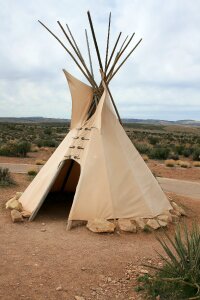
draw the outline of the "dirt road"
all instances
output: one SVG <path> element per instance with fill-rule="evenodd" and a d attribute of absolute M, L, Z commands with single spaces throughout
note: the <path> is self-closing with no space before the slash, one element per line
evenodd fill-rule
<path fill-rule="evenodd" d="M 158 177 L 156 178 L 165 192 L 173 192 L 177 194 L 186 196 L 200 200 L 200 183 L 189 181 L 181 180 Z M 39 171 L 42 166 L 37 165 L 25 164 L 20 164 L 4 163 L 0 163 L 0 167 L 7 168 L 13 173 L 25 174 L 30 170 L 34 169 Z"/>

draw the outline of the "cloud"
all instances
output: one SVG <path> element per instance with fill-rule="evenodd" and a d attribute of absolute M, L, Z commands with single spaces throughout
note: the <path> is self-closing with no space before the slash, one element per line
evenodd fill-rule
<path fill-rule="evenodd" d="M 113 44 L 119 32 L 123 32 L 121 41 L 135 30 L 134 42 L 138 41 L 142 37 L 142 44 L 138 47 L 129 60 L 116 75 L 111 84 L 112 91 L 122 117 L 140 118 L 181 119 L 187 118 L 200 119 L 200 50 L 200 36 L 198 30 L 200 26 L 199 12 L 200 8 L 200 2 L 192 0 L 186 1 L 170 0 L 166 2 L 155 0 L 136 1 L 130 0 L 123 1 L 115 0 L 108 1 L 104 0 L 97 1 L 87 0 L 74 1 L 38 0 L 30 2 L 23 0 L 8 0 L 1 3 L 0 52 L 0 116 L 29 116 L 70 117 L 71 101 L 65 78 L 62 73 L 62 68 L 65 68 L 80 79 L 86 81 L 65 51 L 40 25 L 37 21 L 39 19 L 49 26 L 56 34 L 66 40 L 55 21 L 60 20 L 63 24 L 68 23 L 74 34 L 84 56 L 88 63 L 84 29 L 89 28 L 86 13 L 87 9 L 91 10 L 101 52 L 105 58 L 106 33 L 109 11 L 112 11 L 111 44 Z M 96 72 L 99 79 L 98 64 L 93 48 L 92 54 Z"/>

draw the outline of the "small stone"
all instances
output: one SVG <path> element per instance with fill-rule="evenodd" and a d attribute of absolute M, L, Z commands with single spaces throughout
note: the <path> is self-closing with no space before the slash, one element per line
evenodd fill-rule
<path fill-rule="evenodd" d="M 132 223 L 130 219 L 118 219 L 118 223 L 120 230 L 128 232 L 136 233 L 137 232 L 137 228 L 135 224 L 133 222 Z"/>
<path fill-rule="evenodd" d="M 159 222 L 153 219 L 149 219 L 146 224 L 146 227 L 147 225 L 150 229 L 155 230 L 161 227 L 160 226 L 158 223 Z"/>
<path fill-rule="evenodd" d="M 22 222 L 23 220 L 21 213 L 17 210 L 13 209 L 11 212 L 11 218 L 13 222 L 13 223 L 18 222 Z"/>
<path fill-rule="evenodd" d="M 56 289 L 56 291 L 62 291 L 62 287 L 60 286 L 59 285 Z"/>
<path fill-rule="evenodd" d="M 41 232 L 45 232 L 46 230 L 47 229 L 43 228 L 42 227 Z"/>
<path fill-rule="evenodd" d="M 84 271 L 87 269 L 85 267 L 81 267 L 81 270 Z"/>
<path fill-rule="evenodd" d="M 44 226 L 47 224 L 43 223 L 40 225 Z"/>
<path fill-rule="evenodd" d="M 85 298 L 81 296 L 75 296 L 75 298 L 74 296 L 75 300 L 85 300 Z"/>
<path fill-rule="evenodd" d="M 145 226 L 145 223 L 143 219 L 139 217 L 135 217 L 137 218 L 130 219 L 134 222 L 135 222 L 136 225 L 138 229 L 143 230 L 144 230 Z"/>
<path fill-rule="evenodd" d="M 104 219 L 95 219 L 93 220 L 89 220 L 87 223 L 86 227 L 91 231 L 97 233 L 110 233 L 114 232 L 116 225 Z"/>
<path fill-rule="evenodd" d="M 23 210 L 21 213 L 24 218 L 29 218 L 31 215 L 31 213 L 27 211 Z"/>
<path fill-rule="evenodd" d="M 166 221 L 158 220 L 158 222 L 161 228 L 162 227 L 166 227 L 168 224 Z"/>

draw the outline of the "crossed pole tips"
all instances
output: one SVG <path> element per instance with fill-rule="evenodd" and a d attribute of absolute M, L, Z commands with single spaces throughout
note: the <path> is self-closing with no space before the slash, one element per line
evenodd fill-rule
<path fill-rule="evenodd" d="M 85 28 L 85 33 L 89 63 L 89 68 L 83 57 L 79 47 L 67 23 L 66 26 L 67 32 L 59 20 L 57 22 L 71 48 L 70 51 L 67 45 L 59 39 L 45 24 L 38 20 L 39 23 L 57 40 L 69 55 L 75 63 L 81 72 L 85 77 L 91 85 L 94 91 L 94 95 L 93 100 L 88 112 L 88 118 L 92 115 L 95 110 L 102 95 L 103 89 L 102 82 L 104 82 L 115 110 L 120 123 L 122 123 L 121 119 L 112 95 L 109 88 L 109 83 L 128 59 L 138 46 L 142 40 L 141 38 L 125 56 L 125 52 L 130 44 L 135 34 L 134 32 L 130 38 L 126 37 L 117 51 L 122 32 L 119 33 L 113 47 L 112 48 L 111 53 L 109 50 L 110 46 L 111 12 L 109 15 L 107 36 L 106 43 L 105 63 L 103 64 L 92 20 L 90 12 L 88 10 L 87 14 L 93 41 L 97 57 L 102 80 L 101 81 L 99 86 L 95 80 L 94 72 L 90 47 L 88 34 Z M 123 60 L 120 62 L 121 58 Z"/>

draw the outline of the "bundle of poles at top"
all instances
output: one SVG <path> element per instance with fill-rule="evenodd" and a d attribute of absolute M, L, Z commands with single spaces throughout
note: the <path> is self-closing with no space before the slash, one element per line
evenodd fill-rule
<path fill-rule="evenodd" d="M 91 31 L 94 44 L 97 56 L 102 79 L 99 85 L 96 83 L 94 75 L 91 55 L 89 41 L 87 31 L 85 28 L 85 33 L 90 67 L 88 67 L 75 40 L 73 35 L 68 25 L 66 23 L 67 32 L 59 21 L 56 21 L 64 34 L 72 49 L 73 50 L 69 50 L 65 44 L 43 23 L 40 20 L 39 22 L 62 46 L 67 52 L 80 70 L 92 86 L 94 93 L 93 100 L 91 104 L 90 108 L 88 112 L 88 118 L 93 114 L 103 93 L 103 88 L 102 81 L 104 81 L 117 115 L 121 124 L 121 119 L 110 90 L 108 86 L 111 80 L 134 51 L 142 40 L 141 38 L 119 64 L 120 59 L 131 42 L 135 34 L 134 32 L 130 37 L 130 39 L 127 35 L 117 52 L 117 47 L 121 38 L 122 32 L 120 32 L 112 49 L 109 56 L 110 37 L 111 17 L 111 12 L 109 15 L 108 29 L 107 36 L 106 51 L 105 60 L 105 64 L 103 65 L 98 45 L 94 28 L 90 12 L 88 10 L 87 14 Z"/>

